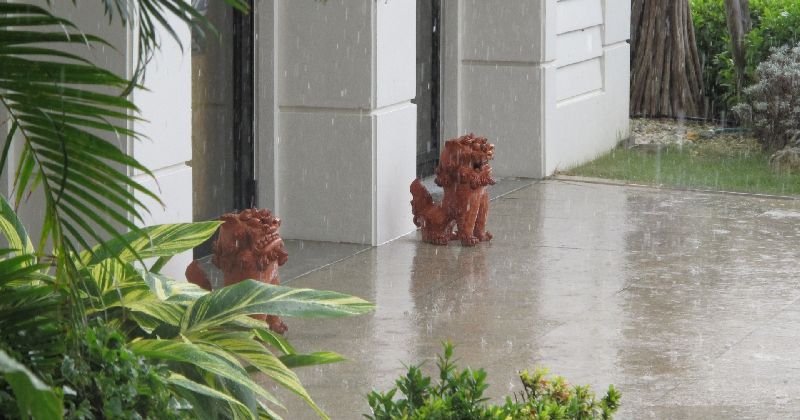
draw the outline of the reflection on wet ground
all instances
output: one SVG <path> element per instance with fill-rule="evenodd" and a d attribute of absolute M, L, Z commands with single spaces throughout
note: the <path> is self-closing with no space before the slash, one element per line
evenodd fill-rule
<path fill-rule="evenodd" d="M 352 361 L 299 371 L 313 398 L 335 419 L 356 419 L 369 410 L 364 395 L 372 389 L 387 389 L 408 363 L 427 361 L 430 369 L 443 340 L 452 340 L 463 364 L 488 370 L 493 398 L 519 390 L 516 371 L 540 364 L 578 384 L 589 383 L 600 393 L 611 382 L 624 393 L 620 419 L 731 418 L 800 418 L 800 266 L 800 202 L 784 200 L 553 181 L 543 181 L 493 200 L 489 223 L 495 241 L 474 248 L 438 247 L 419 242 L 415 233 L 378 248 L 373 248 L 292 281 L 291 286 L 335 290 L 357 295 L 379 305 L 373 314 L 359 318 L 317 321 L 288 320 L 290 341 L 304 351 L 333 350 L 345 355 Z M 282 393 L 290 411 L 286 418 L 314 418 L 313 413 L 297 400 Z"/>

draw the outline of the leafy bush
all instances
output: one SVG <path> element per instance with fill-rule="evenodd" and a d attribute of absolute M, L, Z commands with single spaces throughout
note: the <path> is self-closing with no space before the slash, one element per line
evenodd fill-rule
<path fill-rule="evenodd" d="M 420 366 L 410 366 L 407 374 L 396 381 L 396 386 L 384 394 L 373 390 L 367 397 L 372 413 L 366 417 L 373 420 L 410 419 L 504 420 L 509 419 L 611 419 L 619 406 L 620 395 L 611 384 L 605 396 L 598 401 L 588 386 L 571 386 L 560 376 L 549 377 L 545 370 L 539 368 L 532 374 L 525 370 L 519 374 L 524 390 L 513 397 L 506 397 L 503 405 L 489 405 L 483 394 L 488 387 L 486 381 L 487 373 L 482 369 L 475 371 L 469 369 L 459 370 L 453 359 L 453 345 L 445 342 L 443 355 L 438 356 L 439 381 L 432 385 L 431 378 L 423 375 Z M 399 390 L 403 398 L 395 398 Z"/>
<path fill-rule="evenodd" d="M 59 384 L 65 401 L 65 417 L 72 419 L 115 418 L 147 418 L 170 419 L 181 418 L 178 401 L 170 393 L 167 387 L 168 370 L 165 365 L 148 363 L 144 358 L 136 356 L 127 348 L 125 336 L 96 319 L 94 325 L 81 331 L 82 337 L 64 337 L 68 340 L 76 340 L 80 345 L 79 353 L 55 358 L 61 362 L 60 368 L 46 373 L 48 381 Z M 17 418 L 16 401 L 8 383 L 0 379 L 0 411 L 8 418 Z"/>
<path fill-rule="evenodd" d="M 698 49 L 704 61 L 704 91 L 711 103 L 712 116 L 727 111 L 739 101 L 742 93 L 736 83 L 736 75 L 730 45 L 730 36 L 726 25 L 724 2 L 720 0 L 691 0 L 692 15 L 696 30 Z M 769 56 L 772 48 L 787 45 L 793 45 L 800 41 L 800 2 L 793 0 L 750 0 L 750 11 L 753 28 L 746 37 L 746 53 L 747 65 L 745 71 L 745 85 L 753 83 L 757 66 Z"/>
<path fill-rule="evenodd" d="M 800 132 L 800 43 L 793 48 L 781 47 L 773 50 L 773 54 L 765 61 L 760 64 L 756 71 L 756 83 L 744 89 L 744 101 L 733 108 L 736 114 L 747 124 L 754 128 L 756 136 L 761 144 L 768 150 L 780 149 L 786 146 L 790 139 Z"/>
<path fill-rule="evenodd" d="M 65 393 L 65 402 L 68 408 L 66 418 L 147 418 L 170 419 L 180 418 L 179 401 L 167 390 L 169 371 L 164 364 L 151 364 L 141 357 L 137 356 L 127 348 L 125 336 L 97 320 L 94 326 L 82 331 L 83 337 L 74 337 L 82 345 L 80 357 L 64 356 L 61 371 L 64 381 L 63 388 L 71 391 Z"/>
<path fill-rule="evenodd" d="M 77 268 L 83 298 L 78 302 L 90 324 L 104 319 L 114 330 L 76 326 L 60 315 L 61 306 L 70 304 L 69 295 L 57 278 L 47 273 L 48 267 L 36 255 L 5 250 L 6 258 L 0 258 L 0 364 L 0 389 L 7 408 L 15 400 L 20 413 L 47 419 L 61 417 L 63 404 L 77 418 L 93 418 L 90 414 L 120 412 L 122 417 L 144 417 L 163 418 L 175 414 L 168 402 L 181 401 L 191 418 L 278 418 L 272 407 L 280 404 L 274 395 L 250 378 L 250 372 L 260 372 L 302 399 L 325 419 L 291 368 L 341 361 L 339 354 L 325 352 L 300 354 L 284 338 L 268 329 L 266 323 L 249 318 L 250 314 L 267 313 L 283 316 L 334 317 L 362 314 L 371 310 L 373 305 L 356 298 L 332 292 L 274 286 L 249 280 L 211 292 L 136 266 L 142 258 L 168 258 L 204 242 L 217 229 L 219 221 L 154 226 L 99 245 L 71 261 Z M 10 244 L 20 244 L 30 252 L 31 242 L 8 202 L 0 195 L 0 230 Z M 18 388 L 9 373 L 17 373 L 3 367 L 4 363 L 28 366 L 27 378 L 48 396 L 47 413 L 35 413 L 43 404 L 41 400 L 25 398 L 31 388 Z M 150 398 L 159 398 L 162 404 L 144 404 Z M 136 376 L 139 380 L 123 381 L 121 376 Z M 159 366 L 168 361 L 168 370 Z"/>

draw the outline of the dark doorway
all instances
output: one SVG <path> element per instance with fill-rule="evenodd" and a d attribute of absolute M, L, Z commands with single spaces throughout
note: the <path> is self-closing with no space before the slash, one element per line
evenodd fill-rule
<path fill-rule="evenodd" d="M 440 78 L 441 0 L 417 0 L 417 89 L 415 102 L 417 106 L 417 177 L 425 177 L 433 174 L 435 168 L 438 163 L 441 137 L 440 130 Z"/>
<path fill-rule="evenodd" d="M 219 30 L 219 36 L 193 34 L 192 45 L 192 117 L 193 221 L 215 220 L 223 213 L 255 206 L 254 155 L 254 49 L 253 14 L 244 14 L 234 10 L 224 2 L 204 0 L 193 0 L 193 5 Z M 195 259 L 211 253 L 209 241 L 195 249 Z"/>
<path fill-rule="evenodd" d="M 233 94 L 234 104 L 233 144 L 234 150 L 234 201 L 237 211 L 256 206 L 255 154 L 254 97 L 255 88 L 254 83 L 254 17 L 253 0 L 249 0 L 251 13 L 247 14 L 234 11 L 233 24 L 233 66 L 234 90 Z"/>

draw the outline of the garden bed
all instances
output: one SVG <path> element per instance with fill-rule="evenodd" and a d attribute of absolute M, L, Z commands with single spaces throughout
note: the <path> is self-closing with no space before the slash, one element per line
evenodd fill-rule
<path fill-rule="evenodd" d="M 755 139 L 742 130 L 726 128 L 699 122 L 650 119 L 632 119 L 631 124 L 631 137 L 616 148 L 592 161 L 574 168 L 559 172 L 564 175 L 601 178 L 640 184 L 685 188 L 796 196 L 800 196 L 800 174 L 774 174 L 768 167 L 769 153 L 763 151 Z"/>

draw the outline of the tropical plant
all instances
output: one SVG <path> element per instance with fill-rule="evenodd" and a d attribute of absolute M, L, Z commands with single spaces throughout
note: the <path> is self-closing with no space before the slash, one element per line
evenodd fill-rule
<path fill-rule="evenodd" d="M 800 133 L 800 44 L 790 48 L 785 46 L 773 50 L 772 55 L 758 66 L 755 77 L 755 83 L 744 89 L 742 103 L 735 106 L 734 110 L 744 123 L 753 127 L 757 138 L 764 148 L 768 150 L 776 150 L 785 147 L 793 137 Z"/>
<path fill-rule="evenodd" d="M 160 31 L 178 37 L 167 21 L 171 15 L 196 29 L 214 30 L 187 0 L 100 0 L 111 24 L 136 28 L 139 59 L 133 79 L 122 78 L 84 58 L 74 47 L 114 49 L 104 39 L 81 32 L 73 23 L 38 5 L 0 2 L 0 116 L 0 124 L 7 132 L 0 157 L 0 170 L 9 175 L 14 191 L 0 197 L 0 231 L 7 248 L 0 250 L 0 408 L 7 417 L 36 418 L 91 417 L 108 409 L 132 417 L 158 413 L 196 418 L 278 418 L 279 400 L 251 377 L 253 373 L 263 374 L 303 399 L 323 417 L 291 368 L 343 360 L 335 353 L 298 353 L 285 339 L 248 315 L 266 313 L 289 317 L 333 317 L 363 314 L 373 309 L 370 303 L 340 293 L 272 286 L 249 280 L 211 293 L 158 273 L 170 257 L 205 242 L 217 229 L 218 222 L 191 223 L 142 227 L 143 196 L 159 201 L 156 195 L 127 174 L 134 169 L 151 176 L 149 170 L 118 147 L 119 139 L 137 140 L 140 136 L 128 127 L 138 111 L 127 95 L 141 86 L 150 56 L 158 49 Z M 14 208 L 36 193 L 45 201 L 41 235 L 30 239 Z M 143 379 L 111 388 L 109 383 L 118 379 L 116 367 Z M 246 12 L 247 0 L 223 0 L 234 7 Z M 142 383 L 149 383 L 150 395 L 143 391 Z M 163 405 L 166 391 L 172 404 Z M 148 399 L 160 399 L 160 404 L 148 404 Z"/>
<path fill-rule="evenodd" d="M 571 386 L 560 376 L 549 376 L 545 369 L 536 369 L 532 375 L 527 370 L 520 373 L 523 391 L 513 396 L 506 397 L 503 405 L 487 405 L 488 398 L 483 395 L 488 386 L 486 382 L 487 373 L 483 370 L 459 369 L 453 359 L 453 345 L 445 342 L 443 354 L 438 356 L 439 382 L 433 383 L 429 377 L 422 374 L 421 366 L 410 366 L 405 376 L 396 380 L 395 387 L 384 393 L 373 391 L 366 397 L 373 413 L 364 416 L 372 420 L 456 419 L 471 420 L 554 419 L 588 420 L 593 419 L 611 419 L 618 408 L 621 395 L 611 384 L 606 395 L 598 400 L 588 386 Z M 399 390 L 402 397 L 396 398 Z"/>
<path fill-rule="evenodd" d="M 281 336 L 271 331 L 265 323 L 249 318 L 250 314 L 267 313 L 290 317 L 334 317 L 363 314 L 371 310 L 373 305 L 360 299 L 332 292 L 273 286 L 250 280 L 209 293 L 190 283 L 176 281 L 156 272 L 139 267 L 139 258 L 165 258 L 190 249 L 206 240 L 217 229 L 218 221 L 154 226 L 113 239 L 75 258 L 82 287 L 82 304 L 90 324 L 99 319 L 124 334 L 126 351 L 156 363 L 167 362 L 170 369 L 164 378 L 166 387 L 180 407 L 191 411 L 194 418 L 247 418 L 258 415 L 279 418 L 274 408 L 281 406 L 276 397 L 254 381 L 249 374 L 259 372 L 297 395 L 324 417 L 303 387 L 292 368 L 340 361 L 342 356 L 327 352 L 300 354 Z M 76 333 L 69 324 L 58 319 L 59 306 L 69 303 L 69 296 L 34 255 L 8 251 L 0 262 L 0 297 L 0 348 L 7 350 L 0 357 L 12 365 L 30 366 L 30 371 L 8 368 L 10 372 L 34 384 L 46 383 L 57 388 L 48 394 L 54 405 L 60 404 L 63 392 L 74 381 L 75 360 L 91 354 L 91 338 L 78 340 L 79 345 L 90 349 L 70 349 L 65 334 Z M 31 244 L 22 226 L 5 200 L 0 197 L 3 212 L 0 227 L 10 244 Z M 18 402 L 22 404 L 22 391 L 7 379 Z M 97 337 L 90 331 L 77 330 L 88 337 Z M 10 358 L 9 354 L 18 355 L 22 364 Z M 22 413 L 31 413 L 31 408 L 21 408 Z M 83 401 L 79 395 L 69 400 Z M 60 355 L 64 351 L 76 357 Z M 102 377 L 102 369 L 93 374 Z"/>

